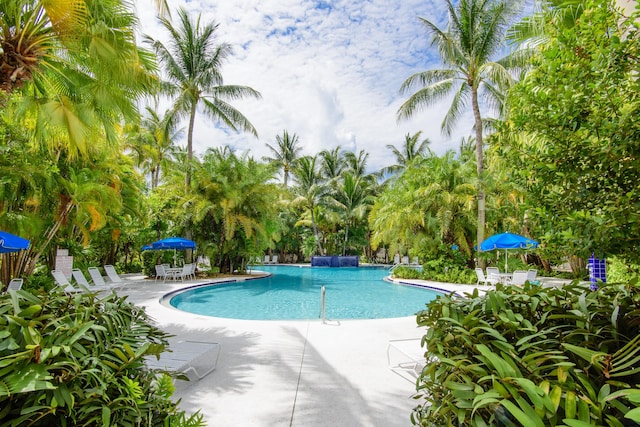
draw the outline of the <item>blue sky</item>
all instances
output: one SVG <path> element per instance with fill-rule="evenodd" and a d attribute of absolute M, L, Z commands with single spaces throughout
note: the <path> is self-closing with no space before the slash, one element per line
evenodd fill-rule
<path fill-rule="evenodd" d="M 429 48 L 429 41 L 418 17 L 421 16 L 446 26 L 446 2 L 442 0 L 344 0 L 330 1 L 308 0 L 273 0 L 193 1 L 173 0 L 169 4 L 172 10 L 182 5 L 194 16 L 200 13 L 203 20 L 219 22 L 219 39 L 233 45 L 235 54 L 222 69 L 225 83 L 247 85 L 261 92 L 263 100 L 233 101 L 233 105 L 245 114 L 258 130 L 259 138 L 220 127 L 202 115 L 196 119 L 194 135 L 194 149 L 200 154 L 210 147 L 229 145 L 237 151 L 248 151 L 256 159 L 269 154 L 266 144 L 275 145 L 275 137 L 285 130 L 298 135 L 305 155 L 340 146 L 346 150 L 357 152 L 364 150 L 370 154 L 368 165 L 370 172 L 392 164 L 395 160 L 386 145 L 391 144 L 401 148 L 406 134 L 420 131 L 432 141 L 432 149 L 438 153 L 458 148 L 461 138 L 471 133 L 472 115 L 468 112 L 450 139 L 441 135 L 440 126 L 448 102 L 417 114 L 412 120 L 396 123 L 396 110 L 409 96 L 399 94 L 399 87 L 407 77 L 418 71 L 440 67 L 437 53 Z M 166 35 L 157 22 L 151 0 L 136 0 L 137 11 L 141 21 L 141 31 L 157 39 L 166 40 Z"/>

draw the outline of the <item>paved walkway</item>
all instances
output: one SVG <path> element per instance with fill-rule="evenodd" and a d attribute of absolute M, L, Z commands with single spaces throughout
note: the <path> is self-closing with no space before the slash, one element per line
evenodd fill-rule
<path fill-rule="evenodd" d="M 390 340 L 420 338 L 425 331 L 416 327 L 414 316 L 394 319 L 329 321 L 324 325 L 320 320 L 302 321 L 251 321 L 209 317 L 182 312 L 161 304 L 159 300 L 165 293 L 184 287 L 186 283 L 163 283 L 128 275 L 129 284 L 117 292 L 128 296 L 131 302 L 144 307 L 162 329 L 176 336 L 172 340 L 203 340 L 221 343 L 221 350 L 216 369 L 199 381 L 177 381 L 176 397 L 181 399 L 180 407 L 189 412 L 201 411 L 209 426 L 224 427 L 334 426 L 357 427 L 380 427 L 411 426 L 410 417 L 412 409 L 419 402 L 411 399 L 416 385 L 389 369 L 387 351 Z M 455 285 L 436 283 L 438 289 L 472 291 L 476 286 Z M 203 282 L 189 281 L 191 285 Z"/>

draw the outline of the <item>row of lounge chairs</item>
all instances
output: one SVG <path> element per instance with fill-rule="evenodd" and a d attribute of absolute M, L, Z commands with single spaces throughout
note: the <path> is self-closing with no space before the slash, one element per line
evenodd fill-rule
<path fill-rule="evenodd" d="M 81 292 L 85 290 L 106 290 L 123 286 L 127 283 L 119 276 L 113 265 L 105 265 L 104 269 L 109 280 L 108 284 L 104 279 L 100 271 L 97 267 L 89 267 L 88 272 L 91 278 L 91 283 L 81 270 L 77 268 L 72 269 L 72 277 L 68 278 L 61 270 L 52 270 L 51 273 L 58 287 L 62 288 L 64 292 L 70 293 Z M 72 279 L 79 287 L 73 285 L 70 279 Z"/>
<path fill-rule="evenodd" d="M 398 254 L 394 255 L 394 260 L 393 265 L 396 266 L 422 266 L 419 262 L 419 258 L 415 255 L 410 262 L 409 256 L 402 256 L 402 257 Z"/>
<path fill-rule="evenodd" d="M 265 255 L 264 257 L 263 264 L 277 264 L 279 261 L 279 256 L 276 254 L 275 254 L 270 257 L 269 255 Z"/>

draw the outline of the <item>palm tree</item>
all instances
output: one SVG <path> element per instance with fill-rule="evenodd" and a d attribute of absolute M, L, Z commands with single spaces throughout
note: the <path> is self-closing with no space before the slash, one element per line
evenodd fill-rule
<path fill-rule="evenodd" d="M 265 242 L 270 238 L 269 231 L 265 226 L 275 214 L 277 196 L 274 184 L 268 183 L 274 178 L 274 169 L 269 165 L 258 162 L 246 156 L 239 157 L 226 147 L 222 149 L 209 149 L 194 172 L 194 191 L 187 197 L 192 199 L 195 223 L 201 225 L 198 229 L 202 239 L 211 245 L 211 254 L 216 255 L 217 264 L 221 272 L 227 272 L 233 266 L 238 266 L 251 255 L 251 249 L 259 247 L 259 242 Z"/>
<path fill-rule="evenodd" d="M 338 212 L 344 227 L 344 237 L 342 254 L 346 255 L 347 246 L 348 244 L 350 227 L 355 226 L 355 221 L 365 219 L 369 208 L 373 202 L 373 197 L 370 191 L 369 185 L 365 177 L 353 174 L 349 172 L 345 172 L 342 177 L 342 181 L 332 196 L 331 200 L 334 207 Z"/>
<path fill-rule="evenodd" d="M 442 132 L 449 135 L 470 101 L 474 117 L 478 182 L 477 187 L 477 243 L 478 249 L 484 239 L 485 219 L 485 190 L 483 184 L 484 165 L 483 154 L 483 123 L 480 111 L 479 98 L 481 91 L 487 101 L 488 105 L 502 111 L 505 91 L 514 81 L 507 69 L 510 58 L 493 60 L 504 48 L 506 31 L 520 8 L 520 2 L 505 0 L 460 0 L 455 7 L 453 0 L 448 0 L 449 25 L 447 30 L 442 30 L 434 23 L 424 18 L 420 18 L 431 38 L 432 45 L 437 46 L 441 58 L 446 68 L 419 72 L 409 77 L 401 86 L 401 92 L 405 93 L 415 87 L 420 87 L 398 110 L 398 120 L 408 119 L 423 107 L 434 104 L 455 91 L 452 103 L 442 122 Z"/>
<path fill-rule="evenodd" d="M 403 170 L 411 160 L 420 156 L 424 156 L 430 152 L 429 144 L 431 143 L 427 137 L 421 141 L 420 140 L 423 131 L 418 131 L 414 135 L 406 134 L 402 148 L 400 149 L 391 144 L 386 145 L 386 148 L 390 149 L 396 158 L 396 164 L 385 168 L 381 172 L 384 174 L 394 174 Z"/>
<path fill-rule="evenodd" d="M 345 160 L 342 154 L 341 146 L 337 146 L 332 150 L 322 150 L 319 154 L 321 163 L 320 166 L 320 170 L 325 180 L 329 181 L 333 181 L 339 178 L 345 168 Z"/>
<path fill-rule="evenodd" d="M 296 196 L 292 204 L 303 207 L 310 215 L 313 234 L 318 251 L 322 256 L 324 253 L 322 243 L 318 231 L 317 225 L 316 210 L 320 205 L 328 190 L 325 184 L 323 183 L 317 167 L 317 157 L 304 156 L 300 158 L 296 166 L 293 171 L 297 185 L 292 189 Z"/>
<path fill-rule="evenodd" d="M 263 160 L 267 161 L 275 165 L 283 170 L 284 187 L 287 188 L 290 173 L 298 158 L 298 154 L 303 150 L 298 144 L 300 140 L 296 134 L 291 135 L 284 129 L 282 137 L 280 135 L 276 135 L 277 147 L 274 147 L 269 144 L 266 144 L 273 154 L 274 157 L 263 157 Z"/>
<path fill-rule="evenodd" d="M 373 233 L 372 242 L 374 246 L 384 243 L 390 243 L 392 251 L 406 249 L 405 245 L 412 247 L 431 248 L 434 257 L 437 256 L 438 249 L 443 243 L 447 246 L 457 244 L 464 253 L 471 254 L 473 246 L 474 212 L 474 177 L 473 163 L 458 160 L 454 151 L 449 151 L 442 156 L 431 155 L 412 162 L 381 194 L 375 202 L 370 215 L 369 220 Z"/>
<path fill-rule="evenodd" d="M 174 96 L 173 109 L 177 114 L 186 115 L 189 119 L 187 135 L 187 171 L 185 179 L 185 185 L 188 192 L 191 184 L 191 163 L 193 156 L 193 133 L 197 107 L 202 107 L 203 111 L 209 118 L 223 123 L 235 131 L 241 129 L 257 136 L 257 131 L 243 114 L 226 101 L 252 97 L 258 99 L 262 96 L 251 87 L 234 85 L 224 85 L 221 67 L 232 53 L 232 47 L 227 43 L 216 44 L 216 38 L 219 25 L 213 22 L 202 24 L 199 16 L 194 22 L 189 17 L 187 11 L 181 7 L 178 11 L 179 22 L 177 28 L 166 18 L 160 18 L 161 23 L 171 36 L 168 46 L 147 36 L 146 40 L 152 45 L 168 78 L 165 87 L 168 94 Z"/>
<path fill-rule="evenodd" d="M 117 126 L 123 119 L 135 119 L 138 113 L 135 101 L 152 90 L 155 80 L 151 71 L 154 66 L 150 53 L 139 49 L 135 42 L 135 16 L 129 9 L 131 4 L 123 0 L 100 2 L 85 0 L 38 1 L 33 0 L 2 1 L 0 13 L 0 91 L 5 95 L 0 103 L 5 104 L 10 100 L 20 102 L 21 108 L 17 110 L 21 117 L 35 118 L 36 137 L 47 143 L 61 139 L 59 134 L 63 134 L 70 155 L 80 154 L 86 155 L 90 146 L 94 147 L 96 142 L 106 140 L 113 144 L 118 143 Z M 22 91 L 21 97 L 10 97 L 26 86 L 29 90 Z"/>
<path fill-rule="evenodd" d="M 127 139 L 128 144 L 135 154 L 137 166 L 142 166 L 144 171 L 150 173 L 151 185 L 151 190 L 157 188 L 160 182 L 160 175 L 162 170 L 166 170 L 171 154 L 175 147 L 174 143 L 181 135 L 183 130 L 178 128 L 178 122 L 175 115 L 171 114 L 171 111 L 166 111 L 162 116 L 153 109 L 147 106 L 146 111 L 146 115 L 142 120 L 141 125 L 128 132 L 131 134 Z"/>

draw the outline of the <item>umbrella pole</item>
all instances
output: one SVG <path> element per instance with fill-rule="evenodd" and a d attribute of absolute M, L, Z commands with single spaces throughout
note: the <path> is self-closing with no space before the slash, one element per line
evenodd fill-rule
<path fill-rule="evenodd" d="M 508 273 L 508 257 L 507 253 L 508 251 L 506 248 L 505 251 L 505 273 Z"/>

